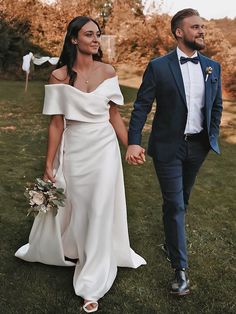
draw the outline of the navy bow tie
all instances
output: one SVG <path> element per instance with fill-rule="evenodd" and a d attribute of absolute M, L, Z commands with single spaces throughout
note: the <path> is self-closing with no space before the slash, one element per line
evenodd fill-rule
<path fill-rule="evenodd" d="M 190 57 L 185 57 L 181 56 L 180 59 L 180 63 L 183 64 L 189 61 L 190 61 L 196 64 L 199 62 L 199 58 L 198 57 L 188 58 Z"/>

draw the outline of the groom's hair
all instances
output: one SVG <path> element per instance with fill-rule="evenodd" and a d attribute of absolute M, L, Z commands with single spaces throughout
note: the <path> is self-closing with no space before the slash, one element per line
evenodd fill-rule
<path fill-rule="evenodd" d="M 178 11 L 172 18 L 171 21 L 171 30 L 176 39 L 176 33 L 175 35 L 176 29 L 180 27 L 183 20 L 184 19 L 187 17 L 194 16 L 200 16 L 198 11 L 194 9 L 190 8 L 189 8 Z"/>

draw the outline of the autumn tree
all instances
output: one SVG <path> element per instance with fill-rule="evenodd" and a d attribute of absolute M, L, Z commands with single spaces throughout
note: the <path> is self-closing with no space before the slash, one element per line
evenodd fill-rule
<path fill-rule="evenodd" d="M 32 21 L 35 15 L 34 11 L 40 11 L 43 7 L 41 3 L 35 0 L 24 0 L 16 2 L 4 0 L 0 0 L 0 72 L 4 74 L 11 71 L 16 75 L 16 66 L 18 64 L 17 69 L 19 69 L 19 65 L 22 61 L 22 56 L 30 50 L 34 50 L 38 52 L 43 52 L 43 50 L 40 46 L 40 44 L 32 35 L 31 29 L 32 27 Z M 30 7 L 33 7 L 33 11 L 27 9 Z"/>
<path fill-rule="evenodd" d="M 22 62 L 22 56 L 31 50 L 34 54 L 40 54 L 54 56 L 58 56 L 61 50 L 63 43 L 67 25 L 70 20 L 76 16 L 81 15 L 85 15 L 90 16 L 97 20 L 102 27 L 105 34 L 116 35 L 116 58 L 114 61 L 117 65 L 122 64 L 133 65 L 141 74 L 150 59 L 164 54 L 175 48 L 176 42 L 170 30 L 170 16 L 166 14 L 159 14 L 158 11 L 150 15 L 144 15 L 143 8 L 141 0 L 79 0 L 59 0 L 53 5 L 44 4 L 38 0 L 20 0 L 16 1 L 8 0 L 0 0 L 0 74 L 11 72 L 15 74 L 21 71 L 20 66 Z M 236 47 L 232 46 L 235 35 L 235 20 L 222 19 L 221 22 L 212 20 L 207 22 L 206 45 L 206 49 L 202 52 L 212 58 L 220 62 L 222 66 L 223 80 L 224 85 L 231 94 L 235 96 L 235 81 Z M 227 30 L 227 25 L 230 26 L 230 34 Z"/>

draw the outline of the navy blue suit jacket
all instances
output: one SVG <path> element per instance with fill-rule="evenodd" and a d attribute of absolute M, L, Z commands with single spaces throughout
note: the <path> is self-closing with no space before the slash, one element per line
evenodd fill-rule
<path fill-rule="evenodd" d="M 141 145 L 141 134 L 149 112 L 151 111 L 154 100 L 156 100 L 156 109 L 152 125 L 148 148 L 148 154 L 155 157 L 159 160 L 170 160 L 175 157 L 177 150 L 184 135 L 187 117 L 187 108 L 183 80 L 176 50 L 164 56 L 154 59 L 149 63 L 145 71 L 142 83 L 138 92 L 132 113 L 129 128 L 129 145 L 134 144 Z M 210 146 L 215 152 L 219 153 L 218 136 L 222 110 L 221 71 L 220 64 L 198 53 L 205 83 L 204 127 L 207 132 Z M 213 70 L 209 75 L 207 81 L 205 81 L 206 75 L 206 68 L 210 66 Z"/>

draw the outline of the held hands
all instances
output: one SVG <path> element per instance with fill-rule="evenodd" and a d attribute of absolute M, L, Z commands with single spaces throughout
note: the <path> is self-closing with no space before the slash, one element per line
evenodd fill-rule
<path fill-rule="evenodd" d="M 138 145 L 129 145 L 126 153 L 126 157 L 125 158 L 128 163 L 132 165 L 140 165 L 144 163 L 146 161 L 145 156 L 145 149 Z"/>
<path fill-rule="evenodd" d="M 53 183 L 55 183 L 55 177 L 54 179 L 52 168 L 46 167 L 45 170 L 43 177 L 44 182 L 45 181 L 49 181 L 48 180 L 52 182 Z"/>

